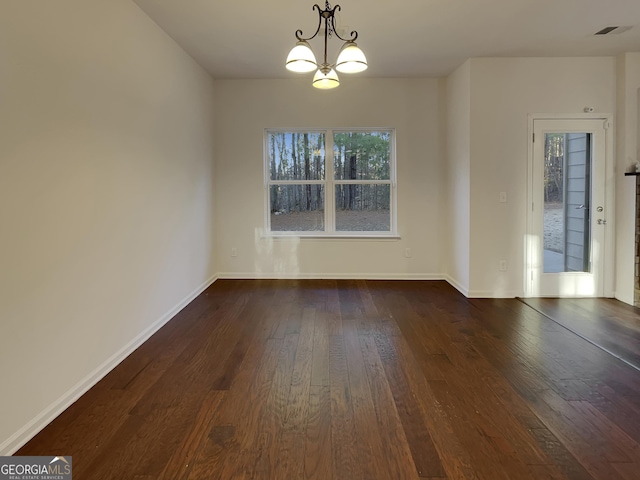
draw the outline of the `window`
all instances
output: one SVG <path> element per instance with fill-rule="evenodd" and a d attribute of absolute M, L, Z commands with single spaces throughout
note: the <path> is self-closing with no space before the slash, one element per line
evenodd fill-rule
<path fill-rule="evenodd" d="M 395 235 L 395 186 L 394 131 L 389 129 L 334 130 L 315 131 L 267 130 L 265 138 L 266 214 L 267 231 L 276 235 L 281 234 L 342 236 Z"/>

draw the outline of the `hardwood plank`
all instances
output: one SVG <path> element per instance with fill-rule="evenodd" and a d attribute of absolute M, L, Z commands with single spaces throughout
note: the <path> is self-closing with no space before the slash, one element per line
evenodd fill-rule
<path fill-rule="evenodd" d="M 270 478 L 281 478 L 285 479 L 292 478 L 304 478 L 304 455 L 305 439 L 304 435 L 296 432 L 284 431 L 279 440 L 279 448 L 277 452 L 277 460 L 271 471 Z"/>
<path fill-rule="evenodd" d="M 557 466 L 553 465 L 530 465 L 529 469 L 533 477 L 537 480 L 547 479 L 552 480 L 565 480 L 568 478 L 574 478 L 572 477 L 568 477 L 563 474 Z"/>
<path fill-rule="evenodd" d="M 358 455 L 363 471 L 364 478 L 375 477 L 377 469 L 379 475 L 387 475 L 390 479 L 392 475 L 386 465 L 379 465 L 377 460 L 385 455 L 378 426 L 372 419 L 377 418 L 365 365 L 363 354 L 360 343 L 360 339 L 355 321 L 344 319 L 344 342 L 349 378 L 349 384 L 352 404 L 354 405 L 353 411 L 354 423 L 358 438 L 367 440 L 358 444 Z"/>
<path fill-rule="evenodd" d="M 397 344 L 397 352 L 400 360 L 405 368 L 410 389 L 425 422 L 427 428 L 433 440 L 446 475 L 450 478 L 477 479 L 469 453 L 463 446 L 458 435 L 454 432 L 451 419 L 445 410 L 445 406 L 438 400 L 425 376 L 421 374 L 420 369 L 405 339 Z"/>
<path fill-rule="evenodd" d="M 494 448 L 490 441 L 483 433 L 478 431 L 473 422 L 473 415 L 468 410 L 467 402 L 460 402 L 457 392 L 452 390 L 446 381 L 430 381 L 429 385 L 438 401 L 444 408 L 452 431 L 464 452 L 468 455 L 473 474 L 480 479 L 501 479 L 508 480 L 514 478 L 514 469 L 506 467 L 502 462 L 502 454 Z M 526 474 L 521 471 L 522 476 L 526 478 Z M 447 457 L 441 456 L 444 461 Z"/>
<path fill-rule="evenodd" d="M 313 342 L 312 358 L 311 385 L 316 386 L 329 386 L 329 354 L 330 316 L 325 312 L 321 311 L 317 311 L 314 323 Z"/>
<path fill-rule="evenodd" d="M 304 455 L 304 479 L 331 480 L 332 476 L 331 454 L 332 450 L 331 439 L 331 401 L 330 390 L 328 386 L 310 386 L 309 409 L 306 428 Z"/>
<path fill-rule="evenodd" d="M 330 392 L 331 404 L 330 408 L 331 422 L 332 470 L 333 479 L 343 479 L 362 478 L 362 465 L 359 460 L 357 445 L 358 445 L 354 422 L 347 363 L 344 343 L 342 336 L 332 335 L 329 340 L 330 356 Z"/>
<path fill-rule="evenodd" d="M 195 454 L 206 435 L 212 435 L 211 423 L 220 405 L 225 399 L 226 392 L 212 392 L 206 396 L 194 421 L 192 427 L 184 437 L 178 447 L 171 455 L 158 478 L 169 480 L 180 480 L 187 479 L 195 459 Z M 220 438 L 220 435 L 213 434 L 214 437 Z"/>
<path fill-rule="evenodd" d="M 617 452 L 612 458 L 608 456 L 611 463 L 636 463 L 638 472 L 640 473 L 640 446 L 636 441 L 631 438 L 620 428 L 601 413 L 592 405 L 588 402 L 584 401 L 571 401 L 567 403 L 584 419 L 595 428 L 603 442 L 612 445 L 616 445 L 621 454 L 619 457 Z"/>
<path fill-rule="evenodd" d="M 430 478 L 443 477 L 445 472 L 431 436 L 425 423 L 414 396 L 411 395 L 411 391 L 402 365 L 399 361 L 394 344 L 385 336 L 376 336 L 375 341 L 396 407 L 418 475 L 423 478 Z"/>
<path fill-rule="evenodd" d="M 637 398 L 623 396 L 619 394 L 612 388 L 606 384 L 598 383 L 590 392 L 586 399 L 588 401 L 636 441 L 640 443 L 640 405 L 638 405 Z"/>
<path fill-rule="evenodd" d="M 566 447 L 562 441 L 546 428 L 536 428 L 531 430 L 532 434 L 537 441 L 541 448 L 553 462 L 555 467 L 567 478 L 573 480 L 591 480 L 593 478 L 582 465 L 571 453 Z"/>
<path fill-rule="evenodd" d="M 577 412 L 572 408 L 570 404 L 551 390 L 542 393 L 540 401 L 533 407 L 544 419 L 549 429 L 572 454 L 592 477 L 596 479 L 618 479 L 622 478 L 613 467 L 611 459 L 623 461 L 627 458 L 617 445 L 609 443 L 602 439 L 599 431 Z"/>
<path fill-rule="evenodd" d="M 299 334 L 287 334 L 278 353 L 277 360 L 273 373 L 270 377 L 270 385 L 264 384 L 265 394 L 264 400 L 256 400 L 256 407 L 248 407 L 256 412 L 255 423 L 247 421 L 244 417 L 235 421 L 238 426 L 239 434 L 238 442 L 242 452 L 248 452 L 255 448 L 256 433 L 265 434 L 269 440 L 264 457 L 269 463 L 259 466 L 258 472 L 262 468 L 267 474 L 272 475 L 281 459 L 279 455 L 286 446 L 282 446 L 282 439 L 285 432 L 282 427 L 285 422 L 295 356 L 299 338 Z M 230 471 L 236 476 L 251 471 L 239 460 Z"/>
<path fill-rule="evenodd" d="M 392 474 L 390 478 L 400 478 L 409 479 L 418 477 L 417 472 L 402 424 L 395 405 L 393 395 L 385 375 L 383 366 L 376 347 L 374 339 L 370 336 L 361 336 L 360 341 L 373 402 L 384 451 L 388 458 L 387 465 L 391 470 Z"/>
<path fill-rule="evenodd" d="M 636 480 L 640 477 L 639 473 L 637 463 L 614 463 L 613 466 L 620 475 L 624 480 Z"/>
<path fill-rule="evenodd" d="M 304 434 L 306 427 L 306 420 L 308 415 L 312 368 L 312 358 L 315 318 L 316 312 L 314 308 L 305 308 L 302 314 L 301 325 L 294 361 L 284 419 L 281 427 L 287 432 Z"/>
<path fill-rule="evenodd" d="M 228 442 L 222 443 L 206 437 L 197 450 L 190 478 L 214 478 L 227 474 L 239 465 L 247 464 L 247 468 L 259 471 L 264 460 L 270 460 L 266 448 L 270 443 L 269 435 L 262 432 L 259 427 L 260 414 L 264 406 L 263 401 L 269 393 L 280 352 L 283 346 L 283 340 L 275 339 L 267 339 L 262 343 L 254 343 L 250 348 L 244 362 L 245 368 L 241 370 L 232 384 L 225 401 L 217 411 L 212 422 L 212 429 L 230 425 L 235 427 L 236 436 Z M 249 453 L 253 461 L 247 463 L 242 456 Z M 277 312 L 273 312 L 273 318 L 277 317 Z"/>

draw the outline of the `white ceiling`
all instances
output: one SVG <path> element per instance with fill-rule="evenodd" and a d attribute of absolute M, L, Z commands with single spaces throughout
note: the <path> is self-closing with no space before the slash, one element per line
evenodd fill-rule
<path fill-rule="evenodd" d="M 358 43 L 367 56 L 369 69 L 360 75 L 379 77 L 440 77 L 449 73 L 468 58 L 498 56 L 586 56 L 613 55 L 627 51 L 640 51 L 640 0 L 399 0 L 391 1 L 371 0 L 338 0 L 341 7 L 338 26 L 359 31 Z M 317 0 L 226 0 L 134 0 L 143 10 L 199 63 L 216 78 L 285 78 L 294 75 L 284 68 L 284 60 L 295 42 L 295 30 L 302 29 L 305 35 L 312 35 L 317 25 L 318 15 L 311 9 Z M 593 36 L 595 32 L 612 25 L 633 26 L 631 30 L 618 35 Z M 335 38 L 329 41 L 332 63 L 341 43 Z M 311 43 L 317 57 L 321 56 L 321 42 L 318 38 Z"/>

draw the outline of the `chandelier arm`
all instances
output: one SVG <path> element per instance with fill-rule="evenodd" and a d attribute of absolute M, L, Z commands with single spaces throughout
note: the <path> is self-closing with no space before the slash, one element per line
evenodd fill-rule
<path fill-rule="evenodd" d="M 317 36 L 320 31 L 322 24 L 322 12 L 320 6 L 316 3 L 311 10 L 318 10 L 318 26 L 315 33 L 310 37 L 306 38 L 302 37 L 303 32 L 300 28 L 296 31 L 295 35 L 298 41 L 308 41 L 313 39 Z"/>
<path fill-rule="evenodd" d="M 358 37 L 358 32 L 356 31 L 355 30 L 350 33 L 350 36 L 353 38 L 347 39 L 348 38 L 343 38 L 334 30 L 335 35 L 341 40 L 347 42 L 355 42 L 355 41 Z"/>
<path fill-rule="evenodd" d="M 355 30 L 350 33 L 351 38 L 349 39 L 341 37 L 337 30 L 335 26 L 335 12 L 341 11 L 340 5 L 335 5 L 334 9 L 331 12 L 331 28 L 333 33 L 338 38 L 343 41 L 348 42 L 355 42 L 359 34 Z"/>

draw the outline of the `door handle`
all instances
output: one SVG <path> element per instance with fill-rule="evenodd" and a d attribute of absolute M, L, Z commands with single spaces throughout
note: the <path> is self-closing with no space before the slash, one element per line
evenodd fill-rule
<path fill-rule="evenodd" d="M 583 204 L 580 205 L 574 208 L 577 209 L 583 209 L 588 210 L 588 207 Z"/>
<path fill-rule="evenodd" d="M 606 225 L 607 223 L 606 219 L 597 219 L 597 224 L 602 225 Z"/>

